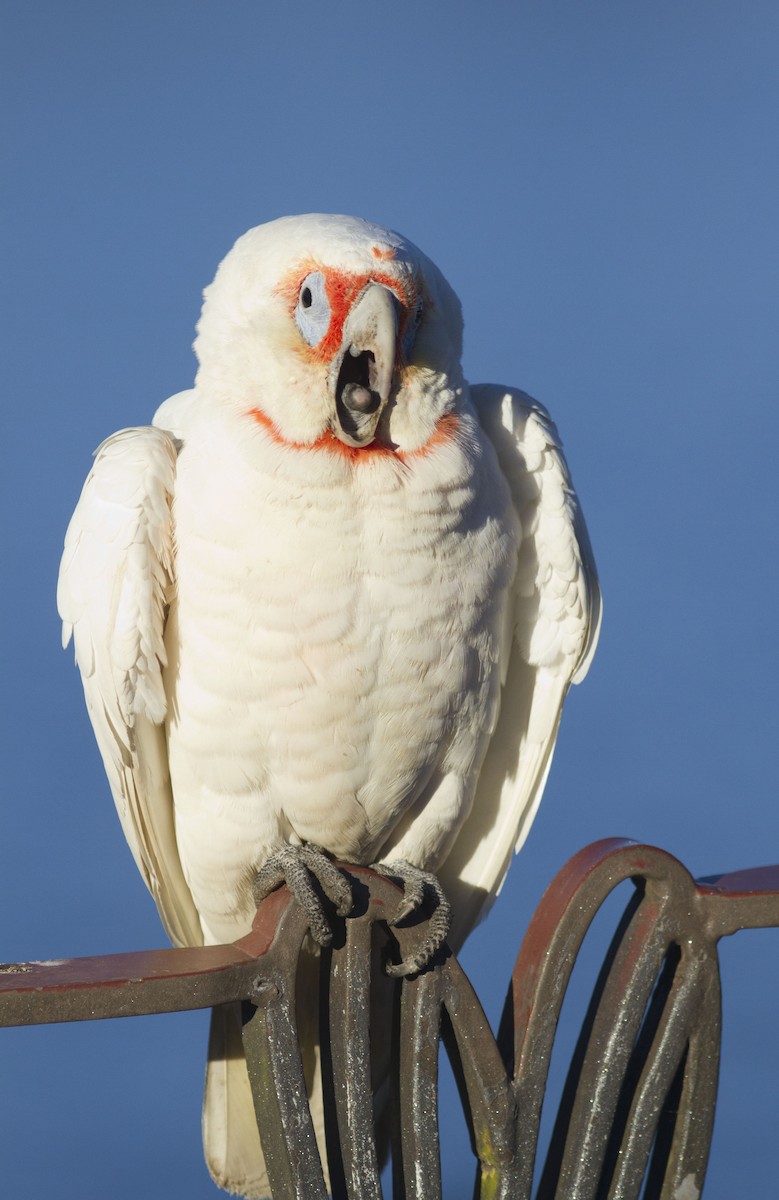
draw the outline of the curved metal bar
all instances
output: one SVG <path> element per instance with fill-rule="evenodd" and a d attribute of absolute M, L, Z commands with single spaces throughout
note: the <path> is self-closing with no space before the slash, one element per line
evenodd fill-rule
<path fill-rule="evenodd" d="M 561 870 L 546 891 L 532 919 L 515 964 L 498 1038 L 508 1068 L 512 1071 L 519 1115 L 517 1150 L 521 1165 L 520 1198 L 530 1197 L 541 1114 L 553 1044 L 562 1005 L 574 965 L 586 933 L 604 900 L 621 881 L 641 874 L 648 862 L 643 847 L 624 839 L 610 839 L 581 850 Z M 605 985 L 602 978 L 596 987 L 590 1019 L 594 1019 L 597 991 Z M 612 944 L 611 955 L 617 954 L 618 946 Z"/>
<path fill-rule="evenodd" d="M 461 1076 L 471 1131 L 473 1150 L 478 1160 L 477 1189 L 481 1200 L 516 1197 L 518 1178 L 516 1147 L 517 1114 L 514 1093 L 491 1029 L 478 998 L 462 968 L 454 957 L 448 957 L 442 966 L 442 1001 L 451 1025 L 452 1037 L 445 1040 L 455 1074 Z"/>
<path fill-rule="evenodd" d="M 716 1100 L 721 1020 L 717 940 L 745 927 L 779 926 L 779 867 L 742 871 L 695 881 L 676 859 L 661 850 L 614 838 L 585 848 L 562 869 L 541 900 L 519 952 L 497 1044 L 472 987 L 446 947 L 419 976 L 381 987 L 373 927 L 378 922 L 406 960 L 426 941 L 425 923 L 416 916 L 394 929 L 403 895 L 395 884 L 365 868 L 344 866 L 355 886 L 355 912 L 335 927 L 334 949 L 321 955 L 319 993 L 323 1014 L 323 1078 L 330 1116 L 326 1138 L 335 1200 L 380 1200 L 379 1159 L 373 1127 L 373 1089 L 384 1075 L 392 996 L 399 990 L 400 1023 L 395 1038 L 402 1147 L 394 1171 L 396 1200 L 440 1200 L 441 1184 L 437 1099 L 441 1025 L 470 1122 L 480 1200 L 529 1200 L 544 1092 L 559 1015 L 577 955 L 597 910 L 615 887 L 630 878 L 635 888 L 606 956 L 579 1035 L 536 1200 L 661 1200 L 700 1195 L 705 1176 Z M 250 934 L 231 946 L 168 950 L 55 962 L 0 965 L 0 1025 L 129 1016 L 248 1000 L 243 1036 L 260 1131 L 275 1200 L 324 1200 L 327 1194 L 308 1104 L 298 1039 L 295 993 L 306 920 L 284 887 L 263 900 Z"/>
<path fill-rule="evenodd" d="M 274 1200 L 327 1200 L 327 1191 L 310 1114 L 295 1015 L 297 965 L 301 947 L 308 928 L 305 916 L 296 904 L 286 907 L 279 924 L 274 963 L 263 962 L 261 971 L 255 978 L 250 1000 L 251 1010 L 241 1029 L 260 1136 Z"/>
<path fill-rule="evenodd" d="M 698 970 L 677 974 L 676 963 L 669 961 L 659 981 L 637 1046 L 633 1080 L 627 1075 L 627 1093 L 633 1095 L 618 1127 L 619 1136 L 614 1140 L 608 1170 L 612 1177 L 609 1196 L 614 1200 L 627 1200 L 638 1195 L 646 1173 L 655 1137 L 667 1098 L 686 1055 L 690 1033 L 700 1001 L 700 983 Z"/>
<path fill-rule="evenodd" d="M 638 1196 L 655 1128 L 636 1135 L 636 1121 L 628 1114 L 639 1111 L 658 1125 L 675 1072 L 685 1054 L 684 1088 L 695 1090 L 699 1129 L 711 1128 L 716 1087 L 716 1053 L 719 1043 L 719 1026 L 707 1034 L 698 1031 L 705 994 L 717 985 L 716 954 L 692 878 L 676 859 L 662 851 L 612 839 L 585 849 L 566 865 L 546 893 L 534 917 L 517 960 L 502 1028 L 503 1052 L 513 1050 L 514 1076 L 519 1112 L 519 1143 L 524 1169 L 519 1196 L 530 1196 L 533 1164 L 552 1042 L 573 964 L 595 914 L 614 887 L 630 877 L 638 888 L 615 935 L 582 1029 L 539 1190 L 539 1198 L 555 1196 L 591 1200 L 601 1196 Z M 681 1165 L 694 1163 L 694 1178 L 702 1179 L 701 1155 L 690 1150 L 691 1136 L 673 1139 L 664 1176 L 675 1170 L 677 1150 L 684 1144 Z M 695 1037 L 707 1046 L 708 1087 L 699 1066 L 703 1060 L 689 1049 Z M 663 966 L 672 947 L 678 947 L 675 988 Z M 655 1152 L 654 1174 L 660 1177 L 660 1162 Z"/>
<path fill-rule="evenodd" d="M 669 1125 L 673 1124 L 673 1132 L 662 1186 L 656 1194 L 663 1200 L 681 1195 L 696 1196 L 702 1191 L 707 1167 L 714 1122 L 718 1081 L 721 1028 L 721 997 L 717 962 L 706 962 L 702 970 L 705 982 L 695 1025 L 690 1036 L 679 1098 L 671 1107 L 673 1111 L 669 1113 Z"/>
<path fill-rule="evenodd" d="M 403 1177 L 406 1200 L 441 1200 L 441 1177 L 438 1123 L 438 1062 L 441 1009 L 441 979 L 439 971 L 429 971 L 404 981 L 401 993 L 401 1014 L 399 1084 Z"/>
<path fill-rule="evenodd" d="M 668 946 L 667 933 L 658 922 L 660 907 L 650 902 L 638 906 L 610 970 L 591 1029 L 568 1131 L 557 1191 L 560 1196 L 575 1195 L 583 1200 L 594 1200 L 600 1185 L 608 1144 L 631 1053 Z"/>
<path fill-rule="evenodd" d="M 348 921 L 345 945 L 332 951 L 328 990 L 329 1046 L 340 1151 L 347 1200 L 372 1200 L 381 1195 L 380 1174 L 375 1140 L 372 1096 L 370 1031 L 369 1022 L 371 982 L 371 924 L 365 921 Z M 331 1178 L 335 1175 L 331 1161 Z"/>

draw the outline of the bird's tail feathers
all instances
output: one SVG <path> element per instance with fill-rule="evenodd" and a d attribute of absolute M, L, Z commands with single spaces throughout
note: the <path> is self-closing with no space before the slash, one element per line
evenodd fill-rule
<path fill-rule="evenodd" d="M 241 1036 L 241 1014 L 239 1005 L 231 1004 L 212 1009 L 203 1111 L 203 1142 L 207 1166 L 215 1182 L 230 1193 L 257 1200 L 272 1195 L 259 1136 Z"/>

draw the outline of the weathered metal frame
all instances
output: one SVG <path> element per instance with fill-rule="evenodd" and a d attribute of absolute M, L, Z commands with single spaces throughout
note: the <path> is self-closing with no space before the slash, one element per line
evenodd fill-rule
<path fill-rule="evenodd" d="M 622 882 L 632 879 L 635 889 L 615 933 L 585 1016 L 536 1194 L 537 1200 L 638 1200 L 665 1200 L 702 1191 L 713 1127 L 719 1059 L 721 1004 L 717 941 L 742 928 L 779 926 L 779 867 L 762 868 L 696 881 L 671 854 L 612 838 L 581 850 L 555 877 L 534 915 L 517 958 L 497 1041 L 457 960 L 445 949 L 427 971 L 396 985 L 399 1011 L 393 1073 L 396 1083 L 393 1195 L 399 1200 L 439 1200 L 441 1189 L 437 1102 L 439 1044 L 442 1034 L 458 1079 L 478 1164 L 475 1194 L 483 1200 L 530 1200 L 547 1075 L 560 1012 L 577 955 L 593 919 L 608 895 Z M 296 980 L 306 921 L 285 888 L 263 901 L 249 935 L 230 946 L 155 951 L 0 967 L 0 1026 L 173 1012 L 235 1001 L 248 1001 L 243 1033 L 261 1136 L 275 1200 L 325 1200 L 327 1192 L 307 1103 L 295 1019 Z M 366 869 L 348 866 L 359 898 L 354 916 L 336 922 L 333 948 L 321 957 L 320 994 L 328 1052 L 325 1071 L 331 1114 L 327 1136 L 333 1195 L 350 1200 L 380 1198 L 380 1157 L 374 1133 L 370 1073 L 370 992 L 376 937 L 398 909 L 396 885 Z M 399 953 L 407 958 L 424 937 L 424 925 L 391 930 Z"/>

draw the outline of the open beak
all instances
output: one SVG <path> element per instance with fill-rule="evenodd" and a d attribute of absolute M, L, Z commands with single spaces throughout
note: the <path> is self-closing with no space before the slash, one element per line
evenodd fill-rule
<path fill-rule="evenodd" d="M 333 432 L 346 446 L 365 447 L 373 441 L 380 417 L 390 395 L 396 358 L 399 302 L 389 288 L 371 281 L 361 293 L 350 311 L 344 324 L 342 343 L 330 369 L 329 386 L 334 402 Z"/>

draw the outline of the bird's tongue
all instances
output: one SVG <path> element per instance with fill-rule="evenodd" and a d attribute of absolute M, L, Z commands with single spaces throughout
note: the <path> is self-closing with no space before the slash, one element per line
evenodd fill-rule
<path fill-rule="evenodd" d="M 382 398 L 376 387 L 375 355 L 369 350 L 360 351 L 352 345 L 343 358 L 336 388 L 336 434 L 349 445 L 364 446 L 373 440 L 382 405 Z"/>

